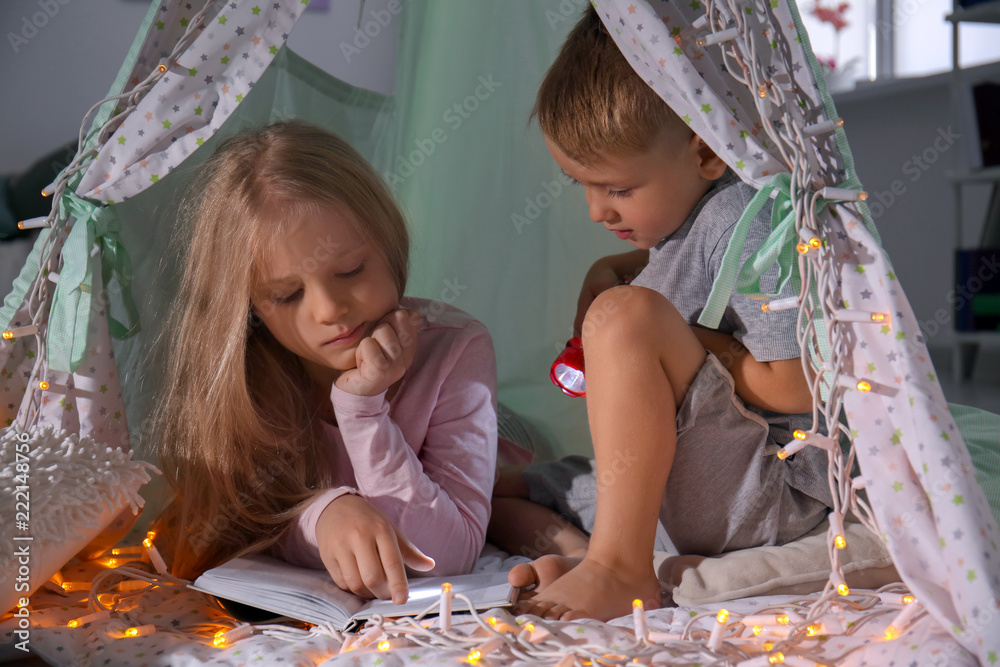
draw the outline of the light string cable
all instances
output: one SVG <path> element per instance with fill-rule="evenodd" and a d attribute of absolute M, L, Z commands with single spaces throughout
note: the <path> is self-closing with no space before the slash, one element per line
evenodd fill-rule
<path fill-rule="evenodd" d="M 834 442 L 843 434 L 851 444 L 846 462 L 839 446 L 832 447 L 828 454 L 828 480 L 834 505 L 830 516 L 839 528 L 849 506 L 867 528 L 876 529 L 870 509 L 858 496 L 850 475 L 855 459 L 855 453 L 849 429 L 840 422 L 844 393 L 837 382 L 843 362 L 851 356 L 843 325 L 833 317 L 838 305 L 832 291 L 834 268 L 831 252 L 811 253 L 798 259 L 802 282 L 799 300 L 798 330 L 803 366 L 811 383 L 813 398 L 813 433 L 817 431 L 820 411 Z M 721 29 L 728 25 L 727 14 L 737 24 L 739 35 L 730 46 L 722 45 L 723 61 L 730 74 L 747 86 L 754 98 L 761 120 L 761 129 L 769 136 L 791 172 L 790 195 L 795 214 L 797 232 L 804 230 L 817 233 L 821 226 L 816 214 L 817 193 L 809 197 L 810 191 L 824 186 L 813 144 L 818 138 L 808 139 L 802 129 L 805 119 L 795 99 L 788 98 L 783 80 L 769 79 L 755 59 L 742 57 L 741 48 L 751 55 L 756 53 L 756 36 L 740 7 L 733 2 L 726 8 L 730 11 L 714 11 L 715 3 L 711 0 L 707 6 L 709 22 Z M 840 582 L 843 578 L 835 532 L 832 527 L 827 536 L 831 567 Z M 826 325 L 829 347 L 829 359 L 823 359 L 816 336 L 817 314 Z M 779 31 L 775 39 L 778 54 L 784 62 L 786 72 L 793 72 L 789 46 Z M 832 577 L 812 615 L 819 616 L 833 597 Z M 808 99 L 792 75 L 781 74 L 788 77 L 787 90 L 803 100 Z M 770 25 L 779 25 L 769 3 L 758 3 L 757 8 L 767 14 Z M 827 386 L 827 402 L 822 401 L 821 386 L 828 384 L 824 371 L 831 371 L 834 386 Z"/>
<path fill-rule="evenodd" d="M 76 154 L 70 164 L 60 172 L 56 180 L 44 193 L 52 195 L 52 207 L 42 226 L 54 229 L 44 240 L 39 257 L 39 271 L 26 296 L 26 302 L 31 324 L 38 327 L 36 334 L 37 354 L 28 385 L 30 394 L 24 429 L 36 423 L 41 403 L 41 387 L 48 386 L 46 357 L 47 353 L 45 326 L 54 288 L 48 283 L 57 281 L 62 261 L 61 250 L 69 231 L 65 226 L 66 218 L 60 216 L 60 201 L 73 176 L 87 168 L 114 132 L 134 110 L 145 96 L 167 73 L 179 57 L 203 30 L 207 15 L 222 0 L 209 0 L 194 16 L 169 54 L 141 81 L 128 91 L 102 99 L 94 104 L 85 114 L 79 130 Z M 92 119 L 105 104 L 125 100 L 124 108 L 114 114 L 99 128 L 93 128 L 88 132 Z M 98 137 L 95 145 L 84 151 L 84 146 L 96 132 Z"/>

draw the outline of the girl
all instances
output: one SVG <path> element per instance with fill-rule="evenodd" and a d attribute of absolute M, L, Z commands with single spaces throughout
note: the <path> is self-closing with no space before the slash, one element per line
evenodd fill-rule
<path fill-rule="evenodd" d="M 469 572 L 483 546 L 496 460 L 495 358 L 486 328 L 465 313 L 439 303 L 403 297 L 407 276 L 408 236 L 404 220 L 377 173 L 346 142 L 324 130 L 298 122 L 284 122 L 225 141 L 199 174 L 200 193 L 190 225 L 192 236 L 173 322 L 167 387 L 156 421 L 160 456 L 175 495 L 165 526 L 172 545 L 174 574 L 189 578 L 236 555 L 265 549 L 295 564 L 328 570 L 336 584 L 361 596 L 406 600 L 405 567 L 440 575 Z"/>

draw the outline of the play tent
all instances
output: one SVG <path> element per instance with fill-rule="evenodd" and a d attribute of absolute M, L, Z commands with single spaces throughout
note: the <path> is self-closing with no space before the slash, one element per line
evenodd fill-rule
<path fill-rule="evenodd" d="M 495 335 L 501 371 L 501 398 L 549 433 L 586 442 L 580 404 L 566 403 L 547 383 L 545 369 L 565 339 L 581 256 L 591 257 L 587 239 L 558 204 L 569 186 L 546 160 L 538 135 L 522 134 L 447 150 L 504 115 L 523 118 L 542 71 L 522 45 L 556 43 L 580 7 L 564 1 L 539 8 L 410 1 L 401 11 L 403 55 L 425 42 L 421 57 L 401 61 L 396 94 L 387 98 L 337 82 L 283 47 L 304 2 L 153 2 L 108 97 L 84 123 L 78 156 L 53 185 L 53 214 L 30 224 L 44 228 L 0 314 L 11 338 L 0 343 L 0 425 L 4 424 L 4 483 L 12 487 L 51 488 L 49 503 L 22 526 L 3 511 L 5 538 L 35 536 L 34 589 L 94 536 L 144 500 L 143 419 L 156 395 L 155 361 L 147 355 L 177 278 L 167 251 L 179 196 L 194 170 L 224 136 L 275 118 L 296 117 L 322 124 L 344 136 L 386 175 L 415 228 L 413 293 L 455 303 L 483 320 Z M 804 360 L 814 371 L 815 426 L 787 448 L 819 445 L 830 452 L 838 522 L 851 509 L 884 538 L 900 574 L 923 608 L 985 665 L 995 660 L 1000 635 L 997 525 L 957 425 L 941 392 L 919 328 L 866 209 L 846 138 L 792 0 L 670 3 L 622 0 L 597 0 L 602 20 L 637 71 L 739 176 L 761 191 L 737 230 L 764 206 L 773 206 L 774 234 L 757 252 L 744 259 L 738 231 L 700 323 L 714 327 L 733 289 L 758 296 L 770 309 L 798 308 Z M 759 277 L 773 266 L 802 293 L 793 304 L 759 293 Z M 833 572 L 817 610 L 835 605 L 841 581 L 837 522 L 832 520 L 829 541 Z M 538 159 L 523 169 L 510 169 L 511 145 Z M 490 54 L 505 54 L 508 71 L 489 70 Z M 17 467 L 20 442 L 28 444 L 30 463 Z M 496 183 L 491 192 L 468 186 L 474 181 Z M 847 449 L 821 431 L 840 433 Z M 86 535 L 77 530 L 89 519 L 94 526 Z M 463 49 L 482 58 L 455 58 Z"/>

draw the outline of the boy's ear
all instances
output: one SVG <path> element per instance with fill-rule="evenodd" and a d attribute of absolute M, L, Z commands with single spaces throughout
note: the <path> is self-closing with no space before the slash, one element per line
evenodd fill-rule
<path fill-rule="evenodd" d="M 714 181 L 723 175 L 727 167 L 726 163 L 715 153 L 701 137 L 695 134 L 692 138 L 692 142 L 696 143 L 695 149 L 697 153 L 699 175 L 706 180 Z"/>

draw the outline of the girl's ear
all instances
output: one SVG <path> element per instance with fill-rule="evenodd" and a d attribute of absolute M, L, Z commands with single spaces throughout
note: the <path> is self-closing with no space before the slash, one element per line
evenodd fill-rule
<path fill-rule="evenodd" d="M 724 173 L 727 167 L 726 163 L 715 153 L 701 137 L 694 135 L 692 141 L 697 142 L 698 170 L 700 176 L 706 180 L 713 181 L 721 177 Z"/>

